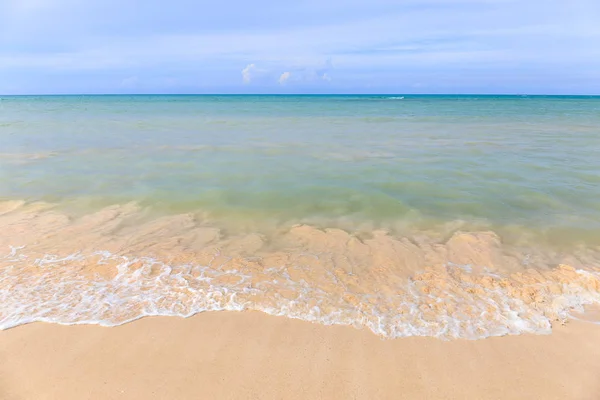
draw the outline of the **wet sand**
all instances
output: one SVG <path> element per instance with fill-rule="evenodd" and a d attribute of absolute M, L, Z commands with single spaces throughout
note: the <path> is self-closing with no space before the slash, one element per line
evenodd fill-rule
<path fill-rule="evenodd" d="M 507 246 L 495 232 L 455 232 L 444 241 L 421 235 L 402 237 L 381 230 L 372 230 L 366 236 L 334 228 L 322 228 L 305 225 L 288 225 L 273 233 L 233 232 L 203 220 L 195 214 L 148 216 L 137 204 L 115 205 L 78 217 L 63 213 L 55 206 L 42 203 L 5 202 L 0 207 L 0 328 L 5 329 L 31 322 L 85 323 L 115 326 L 146 316 L 172 316 L 187 317 L 203 311 L 231 311 L 252 310 L 329 325 L 334 324 L 366 327 L 376 334 L 389 338 L 416 336 L 477 339 L 523 333 L 550 334 L 552 323 L 563 322 L 587 304 L 600 304 L 600 248 L 586 247 L 562 254 L 552 249 Z"/>
<path fill-rule="evenodd" d="M 171 317 L 147 318 L 117 327 L 75 326 L 36 323 L 0 331 L 0 398 L 4 400 L 41 399 L 415 399 L 562 399 L 592 400 L 600 398 L 600 325 L 578 321 L 555 326 L 552 335 L 530 335 L 498 337 L 474 341 L 410 337 L 392 340 L 383 340 L 369 331 L 340 326 L 327 326 L 252 312 L 208 312 L 186 319 Z"/>

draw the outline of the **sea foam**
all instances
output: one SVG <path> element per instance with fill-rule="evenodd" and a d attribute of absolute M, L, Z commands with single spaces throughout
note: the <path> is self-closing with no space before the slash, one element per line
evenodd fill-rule
<path fill-rule="evenodd" d="M 13 247 L 2 259 L 0 270 L 0 330 L 36 321 L 64 324 L 96 324 L 104 326 L 116 326 L 147 316 L 171 316 L 188 317 L 204 311 L 233 311 L 252 310 L 329 325 L 350 325 L 360 328 L 366 327 L 381 337 L 431 336 L 446 339 L 460 338 L 473 339 L 526 333 L 551 334 L 552 321 L 566 321 L 573 312 L 582 312 L 585 304 L 600 304 L 600 272 L 596 270 L 579 270 L 563 265 L 543 273 L 532 271 L 503 276 L 489 271 L 472 272 L 469 267 L 448 263 L 442 268 L 427 270 L 377 291 L 379 277 L 338 271 L 326 271 L 316 280 L 307 280 L 303 270 L 308 267 L 300 265 L 274 267 L 256 270 L 251 260 L 234 263 L 225 262 L 207 265 L 188 264 L 172 265 L 150 257 L 124 257 L 103 250 L 87 254 L 76 253 L 61 257 L 49 254 L 33 257 L 25 253 L 23 248 Z M 215 259 L 223 256 L 215 253 Z"/>

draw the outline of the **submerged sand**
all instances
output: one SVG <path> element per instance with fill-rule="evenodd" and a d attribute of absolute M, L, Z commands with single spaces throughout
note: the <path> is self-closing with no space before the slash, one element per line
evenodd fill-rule
<path fill-rule="evenodd" d="M 600 326 L 583 322 L 571 322 L 564 326 L 556 326 L 551 336 L 531 335 L 511 336 L 474 341 L 459 340 L 449 341 L 415 337 L 384 341 L 368 331 L 339 326 L 325 326 L 253 312 L 202 313 L 189 319 L 166 317 L 147 318 L 118 327 L 75 326 L 35 323 L 0 332 L 0 396 L 3 400 L 88 399 L 310 399 L 558 399 L 594 400 L 600 398 Z"/>

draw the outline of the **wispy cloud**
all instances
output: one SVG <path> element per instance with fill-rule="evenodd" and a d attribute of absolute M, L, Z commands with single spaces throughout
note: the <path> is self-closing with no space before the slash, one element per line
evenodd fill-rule
<path fill-rule="evenodd" d="M 514 0 L 436 0 L 399 2 L 395 0 L 336 0 L 323 3 L 316 0 L 282 4 L 260 0 L 250 3 L 240 0 L 201 8 L 193 0 L 173 0 L 168 8 L 158 1 L 133 0 L 124 3 L 116 0 L 5 0 L 0 3 L 0 92 L 36 84 L 40 93 L 60 86 L 63 91 L 81 92 L 102 81 L 98 77 L 111 76 L 103 91 L 120 90 L 122 77 L 141 76 L 158 91 L 168 87 L 162 76 L 177 76 L 179 87 L 212 90 L 248 90 L 259 86 L 266 91 L 322 86 L 334 91 L 359 91 L 374 87 L 398 91 L 412 88 L 415 81 L 422 82 L 426 88 L 452 86 L 491 91 L 526 91 L 529 80 L 546 79 L 535 87 L 554 93 L 563 89 L 600 92 L 600 23 L 600 3 L 596 0 L 575 0 L 568 2 L 537 0 L 522 2 Z"/>
<path fill-rule="evenodd" d="M 332 64 L 329 58 L 325 63 L 318 66 L 310 65 L 290 65 L 280 62 L 270 62 L 268 66 L 259 66 L 254 63 L 249 64 L 241 70 L 243 83 L 247 85 L 252 84 L 268 85 L 277 83 L 282 86 L 291 85 L 314 85 L 323 82 L 330 82 L 332 79 L 328 73 L 332 68 Z"/>
<path fill-rule="evenodd" d="M 278 81 L 281 85 L 285 84 L 290 78 L 291 76 L 291 72 L 287 71 L 281 74 Z"/>
<path fill-rule="evenodd" d="M 245 84 L 249 84 L 252 80 L 252 74 L 255 69 L 256 71 L 256 67 L 255 64 L 248 64 L 241 72 L 243 81 Z"/>

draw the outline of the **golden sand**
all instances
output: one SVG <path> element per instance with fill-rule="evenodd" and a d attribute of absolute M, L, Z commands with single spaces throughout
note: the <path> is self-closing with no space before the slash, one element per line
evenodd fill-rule
<path fill-rule="evenodd" d="M 564 326 L 556 326 L 551 336 L 532 335 L 512 336 L 473 341 L 459 340 L 448 341 L 414 337 L 383 341 L 368 331 L 339 326 L 325 326 L 253 312 L 212 312 L 185 319 L 166 317 L 147 318 L 114 328 L 91 326 L 66 326 L 38 323 L 0 331 L 0 398 L 4 400 L 163 399 L 441 399 L 492 399 L 597 400 L 600 396 L 600 326 L 582 322 L 571 322 Z"/>

